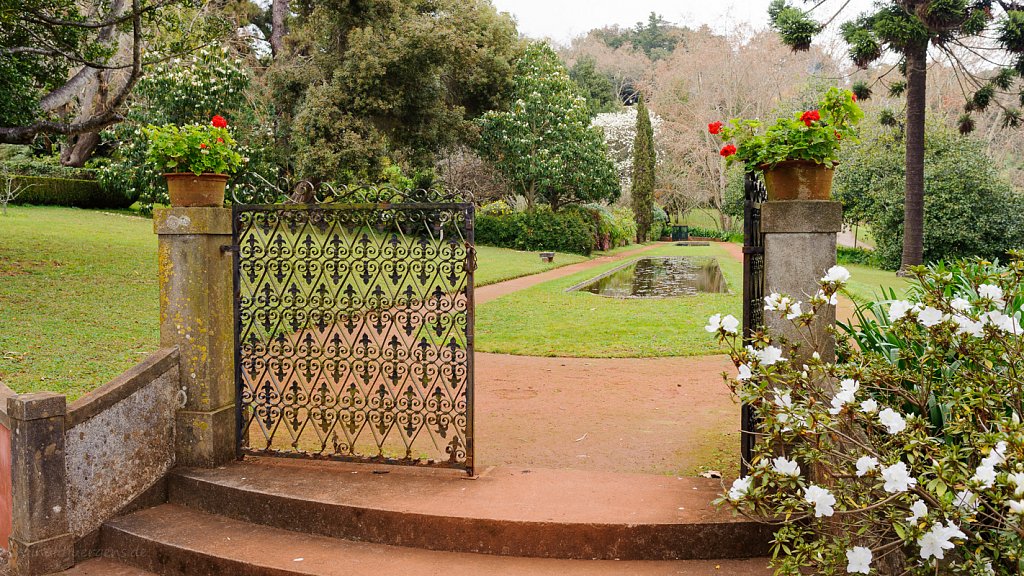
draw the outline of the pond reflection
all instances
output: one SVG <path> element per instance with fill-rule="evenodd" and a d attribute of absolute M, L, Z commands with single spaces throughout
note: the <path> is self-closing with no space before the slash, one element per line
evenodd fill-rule
<path fill-rule="evenodd" d="M 657 298 L 690 295 L 701 293 L 728 293 L 728 286 L 723 276 L 717 260 L 712 258 L 674 257 L 651 257 L 640 259 L 630 264 L 576 288 L 576 290 L 585 291 L 607 297 L 622 298 Z"/>

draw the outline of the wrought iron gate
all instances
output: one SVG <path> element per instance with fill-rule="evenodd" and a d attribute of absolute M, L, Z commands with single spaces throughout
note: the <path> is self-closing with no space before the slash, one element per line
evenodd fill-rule
<path fill-rule="evenodd" d="M 474 205 L 453 195 L 432 191 L 411 192 L 373 187 L 341 190 L 284 188 L 304 204 L 234 204 L 233 231 L 235 257 L 236 377 L 238 394 L 239 454 L 250 454 L 387 463 L 473 469 Z M 317 194 L 328 198 L 324 204 L 313 199 Z"/>
<path fill-rule="evenodd" d="M 767 201 L 767 194 L 763 181 L 754 174 L 748 172 L 745 176 L 743 292 L 743 332 L 745 340 L 750 338 L 752 334 L 763 328 L 764 296 L 764 272 L 765 268 L 764 237 L 761 231 L 761 205 Z M 743 404 L 741 416 L 741 475 L 746 475 L 756 438 L 757 418 L 751 407 Z"/>

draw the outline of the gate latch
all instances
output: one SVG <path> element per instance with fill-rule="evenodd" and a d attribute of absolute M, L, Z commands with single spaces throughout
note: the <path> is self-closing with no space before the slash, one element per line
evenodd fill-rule
<path fill-rule="evenodd" d="M 239 245 L 222 245 L 220 248 L 222 254 L 227 253 L 234 253 L 236 254 L 240 252 Z"/>

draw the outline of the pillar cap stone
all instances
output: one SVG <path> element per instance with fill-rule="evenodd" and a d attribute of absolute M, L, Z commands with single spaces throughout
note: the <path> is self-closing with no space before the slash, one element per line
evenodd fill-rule
<path fill-rule="evenodd" d="M 231 208 L 215 207 L 173 207 L 154 210 L 154 232 L 159 235 L 232 235 L 232 212 Z"/>
<path fill-rule="evenodd" d="M 829 201 L 777 201 L 761 204 L 761 232 L 772 234 L 809 233 L 837 233 L 841 231 L 843 226 L 842 215 L 842 206 L 839 202 Z"/>
<path fill-rule="evenodd" d="M 8 416 L 13 420 L 27 421 L 66 416 L 67 411 L 66 396 L 50 392 L 38 392 L 9 397 L 7 403 Z"/>

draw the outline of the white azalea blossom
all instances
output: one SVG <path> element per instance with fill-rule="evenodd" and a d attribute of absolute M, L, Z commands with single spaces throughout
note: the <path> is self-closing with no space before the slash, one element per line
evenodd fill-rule
<path fill-rule="evenodd" d="M 741 364 L 738 368 L 738 372 L 737 379 L 741 381 L 749 380 L 752 376 L 752 372 L 749 366 L 745 364 Z"/>
<path fill-rule="evenodd" d="M 877 459 L 866 455 L 859 458 L 856 462 L 857 477 L 863 477 L 869 472 L 875 470 L 878 466 L 879 463 Z"/>
<path fill-rule="evenodd" d="M 782 349 L 774 346 L 767 346 L 766 348 L 759 350 L 752 347 L 748 346 L 746 351 L 756 358 L 760 365 L 765 366 L 770 366 L 786 359 L 782 357 Z"/>
<path fill-rule="evenodd" d="M 885 426 L 887 430 L 890 434 L 896 434 L 901 432 L 906 429 L 906 421 L 901 415 L 890 408 L 886 408 L 879 413 L 879 420 L 883 426 Z"/>
<path fill-rule="evenodd" d="M 873 555 L 870 549 L 862 546 L 858 546 L 851 549 L 846 552 L 847 562 L 847 572 L 851 573 L 870 574 L 870 565 L 873 558 Z"/>
<path fill-rule="evenodd" d="M 979 503 L 976 495 L 971 490 L 963 490 L 958 492 L 954 498 L 953 505 L 959 509 L 971 513 L 977 510 Z"/>
<path fill-rule="evenodd" d="M 815 485 L 809 485 L 804 492 L 804 500 L 808 503 L 814 506 L 815 517 L 833 517 L 836 500 L 829 490 Z"/>
<path fill-rule="evenodd" d="M 975 321 L 961 314 L 957 314 L 952 317 L 953 322 L 957 325 L 957 333 L 963 335 L 968 335 L 976 337 L 980 337 L 984 336 L 984 329 L 985 323 L 981 321 Z"/>
<path fill-rule="evenodd" d="M 969 301 L 961 297 L 958 297 L 953 299 L 950 303 L 951 308 L 961 313 L 969 311 L 972 307 Z"/>
<path fill-rule="evenodd" d="M 978 483 L 983 487 L 987 489 L 992 488 L 996 480 L 996 470 L 991 466 L 982 465 L 977 468 L 975 473 L 972 477 L 971 480 Z"/>
<path fill-rule="evenodd" d="M 776 473 L 787 476 L 796 477 L 800 475 L 801 470 L 797 462 L 788 459 L 783 456 L 773 458 L 773 469 Z"/>
<path fill-rule="evenodd" d="M 1006 502 L 1011 514 L 1024 515 L 1024 501 L 1020 500 L 1010 500 Z"/>
<path fill-rule="evenodd" d="M 881 476 L 885 482 L 883 488 L 886 492 L 893 493 L 900 493 L 905 492 L 916 486 L 917 480 L 911 476 L 905 463 L 901 461 L 890 466 L 881 468 Z"/>
<path fill-rule="evenodd" d="M 850 280 L 851 274 L 845 267 L 836 265 L 830 268 L 821 280 L 822 282 L 829 283 L 845 283 Z"/>
<path fill-rule="evenodd" d="M 926 517 L 928 513 L 927 505 L 921 500 L 917 498 L 910 508 L 911 515 L 905 519 L 909 522 L 915 522 L 920 519 Z"/>
<path fill-rule="evenodd" d="M 1002 302 L 1004 296 L 1004 292 L 999 286 L 991 284 L 983 284 L 978 287 L 978 293 L 981 298 L 992 300 L 994 302 Z"/>
<path fill-rule="evenodd" d="M 918 539 L 918 543 L 920 547 L 920 554 L 921 558 L 928 560 L 933 557 L 940 560 L 944 559 L 944 551 L 953 549 L 956 545 L 951 541 L 955 538 L 965 539 L 966 536 L 959 528 L 956 524 L 948 523 L 944 526 L 940 523 L 935 523 L 928 532 Z"/>
<path fill-rule="evenodd" d="M 928 306 L 918 313 L 918 321 L 924 326 L 929 328 L 938 325 L 944 320 L 945 316 L 942 311 L 930 306 Z"/>
<path fill-rule="evenodd" d="M 705 327 L 705 330 L 709 333 L 716 333 L 720 330 L 721 326 L 721 314 L 716 314 L 709 317 L 708 323 Z"/>
<path fill-rule="evenodd" d="M 802 315 L 801 302 L 796 302 L 791 304 L 787 311 L 786 317 L 789 321 L 797 318 Z"/>
<path fill-rule="evenodd" d="M 840 384 L 840 389 L 831 401 L 832 407 L 829 412 L 834 415 L 839 414 L 844 406 L 855 402 L 855 395 L 859 388 L 859 382 L 852 379 L 844 379 Z"/>
<path fill-rule="evenodd" d="M 727 333 L 735 335 L 738 334 L 740 323 L 738 319 L 731 315 L 726 316 L 721 318 L 720 325 L 722 329 Z"/>
<path fill-rule="evenodd" d="M 1015 496 L 1019 497 L 1024 496 L 1024 472 L 1018 472 L 1016 473 L 1012 473 L 1008 475 L 1008 481 L 1015 486 Z"/>
<path fill-rule="evenodd" d="M 751 476 L 735 479 L 728 493 L 728 499 L 735 501 L 741 500 L 748 492 L 753 479 Z"/>
<path fill-rule="evenodd" d="M 905 300 L 896 301 L 891 303 L 888 314 L 890 322 L 895 322 L 903 318 L 914 310 L 914 305 Z"/>
<path fill-rule="evenodd" d="M 860 403 L 860 410 L 866 414 L 870 414 L 874 413 L 878 411 L 878 402 L 870 398 Z"/>

